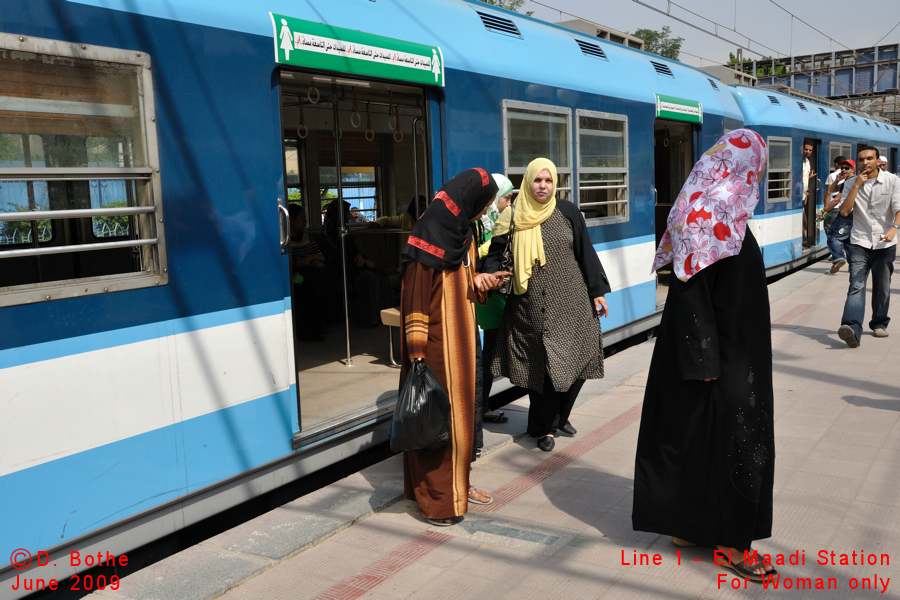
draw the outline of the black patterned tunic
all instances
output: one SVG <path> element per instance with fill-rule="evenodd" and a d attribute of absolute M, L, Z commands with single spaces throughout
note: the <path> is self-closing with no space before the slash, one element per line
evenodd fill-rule
<path fill-rule="evenodd" d="M 544 389 L 544 377 L 549 373 L 554 389 L 561 392 L 568 390 L 577 379 L 603 378 L 602 333 L 583 272 L 597 273 L 589 267 L 600 266 L 592 246 L 588 252 L 582 244 L 576 244 L 572 221 L 562 214 L 559 207 L 566 201 L 557 201 L 557 207 L 549 218 L 540 225 L 546 259 L 545 266 L 535 265 L 525 295 L 510 294 L 503 316 L 491 371 L 508 377 L 513 384 L 541 393 Z M 577 258 L 584 262 L 591 261 L 586 269 Z M 583 250 L 581 257 L 576 257 L 576 249 Z M 585 226 L 583 220 L 575 224 Z"/>

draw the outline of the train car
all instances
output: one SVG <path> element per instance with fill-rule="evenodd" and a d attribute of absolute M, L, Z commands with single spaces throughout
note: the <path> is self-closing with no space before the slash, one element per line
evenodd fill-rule
<path fill-rule="evenodd" d="M 404 219 L 383 220 L 377 228 L 349 221 L 341 202 L 355 204 L 370 221 L 416 211 L 416 197 L 431 198 L 442 182 L 471 165 L 506 174 L 518 184 L 531 157 L 546 155 L 559 165 L 561 198 L 579 205 L 613 288 L 603 339 L 610 344 L 656 325 L 665 285 L 648 271 L 670 207 L 696 159 L 722 132 L 743 126 L 792 128 L 795 124 L 747 121 L 749 90 L 734 91 L 700 70 L 471 0 L 256 2 L 129 0 L 6 0 L 0 13 L 0 378 L 4 411 L 0 454 L 1 550 L 12 562 L 0 569 L 4 594 L 28 554 L 35 556 L 30 577 L 62 579 L 79 568 L 59 559 L 71 552 L 121 554 L 385 441 L 399 383 L 394 361 L 396 313 L 379 313 L 385 295 L 397 297 Z M 331 268 L 314 275 L 291 258 L 312 243 Z M 811 124 L 803 133 L 827 143 L 843 138 Z M 782 240 L 774 235 L 766 259 L 779 260 Z"/>
<path fill-rule="evenodd" d="M 739 105 L 745 125 L 760 133 L 768 144 L 769 160 L 766 185 L 761 187 L 761 199 L 750 225 L 758 239 L 763 252 L 765 263 L 770 273 L 788 270 L 812 256 L 824 254 L 824 235 L 815 220 L 815 211 L 822 207 L 827 188 L 825 182 L 837 155 L 856 160 L 859 146 L 870 145 L 879 149 L 879 155 L 888 158 L 888 171 L 896 173 L 900 131 L 897 126 L 810 100 L 756 87 L 732 86 L 731 91 Z M 804 207 L 802 195 L 803 147 L 805 143 L 812 143 L 814 153 L 809 157 L 811 169 L 817 175 L 811 179 L 808 190 L 808 201 Z"/>

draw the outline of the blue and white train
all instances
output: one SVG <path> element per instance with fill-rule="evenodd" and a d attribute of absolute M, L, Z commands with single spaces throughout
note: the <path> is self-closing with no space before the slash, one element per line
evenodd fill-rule
<path fill-rule="evenodd" d="M 60 560 L 71 552 L 121 554 L 385 441 L 398 383 L 392 367 L 396 328 L 355 326 L 356 288 L 340 279 L 320 287 L 293 277 L 287 204 L 299 204 L 315 237 L 324 207 L 346 196 L 375 209 L 375 216 L 399 214 L 419 193 L 430 198 L 445 180 L 472 165 L 506 174 L 518 184 L 531 157 L 548 156 L 559 166 L 561 197 L 579 205 L 613 288 L 604 338 L 610 344 L 655 326 L 663 297 L 650 266 L 669 208 L 697 157 L 725 131 L 747 126 L 759 131 L 771 148 L 767 179 L 752 225 L 772 274 L 822 256 L 822 235 L 812 227 L 802 232 L 801 149 L 804 139 L 815 143 L 814 169 L 822 182 L 835 155 L 853 156 L 859 143 L 881 147 L 896 170 L 900 133 L 893 125 L 763 89 L 730 86 L 695 68 L 470 0 L 283 0 L 231 2 L 204 0 L 4 0 L 0 23 L 0 543 L 0 595 L 9 595 L 17 574 L 62 580 L 77 569 Z M 341 260 L 352 261 L 352 246 L 374 261 L 396 290 L 403 231 L 343 223 Z M 294 322 L 311 318 L 329 321 L 326 341 L 300 340 Z M 310 315 L 307 299 L 325 294 L 324 313 Z M 45 551 L 50 565 L 37 565 L 38 551 Z"/>

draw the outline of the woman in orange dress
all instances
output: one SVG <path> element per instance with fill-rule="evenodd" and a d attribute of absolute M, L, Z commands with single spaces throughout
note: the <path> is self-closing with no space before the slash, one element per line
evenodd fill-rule
<path fill-rule="evenodd" d="M 404 497 L 417 502 L 421 516 L 434 525 L 447 526 L 459 521 L 466 512 L 470 497 L 482 504 L 490 503 L 490 496 L 470 486 L 469 477 L 473 440 L 476 362 L 476 332 L 474 302 L 486 302 L 486 292 L 499 286 L 504 273 L 477 274 L 474 269 L 476 252 L 470 224 L 484 214 L 497 191 L 497 185 L 484 169 L 470 169 L 447 181 L 413 228 L 403 254 L 403 269 L 400 313 L 404 331 L 401 341 L 401 387 L 414 361 L 422 360 L 429 366 L 448 393 L 451 405 L 451 442 L 442 448 L 404 452 Z"/>

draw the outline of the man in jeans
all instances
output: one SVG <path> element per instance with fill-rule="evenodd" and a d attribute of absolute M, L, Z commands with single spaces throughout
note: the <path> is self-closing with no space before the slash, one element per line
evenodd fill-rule
<path fill-rule="evenodd" d="M 872 146 L 863 146 L 858 152 L 858 175 L 848 180 L 844 186 L 840 214 L 845 217 L 853 211 L 854 219 L 849 242 L 846 247 L 850 271 L 850 284 L 838 334 L 851 348 L 859 347 L 865 310 L 865 288 L 870 269 L 873 275 L 872 306 L 872 317 L 869 323 L 875 337 L 887 337 L 888 315 L 891 278 L 896 252 L 896 236 L 900 226 L 900 178 L 878 168 L 878 151 Z"/>
<path fill-rule="evenodd" d="M 838 241 L 831 232 L 831 226 L 838 216 L 839 212 L 839 204 L 843 183 L 852 173 L 850 165 L 852 161 L 842 167 L 842 163 L 848 160 L 843 156 L 836 156 L 834 163 L 834 171 L 830 173 L 826 181 L 826 188 L 824 192 L 823 206 L 820 218 L 824 220 L 823 229 L 826 235 L 827 245 L 832 255 L 832 266 L 830 273 L 837 273 L 846 263 L 842 242 Z"/>

